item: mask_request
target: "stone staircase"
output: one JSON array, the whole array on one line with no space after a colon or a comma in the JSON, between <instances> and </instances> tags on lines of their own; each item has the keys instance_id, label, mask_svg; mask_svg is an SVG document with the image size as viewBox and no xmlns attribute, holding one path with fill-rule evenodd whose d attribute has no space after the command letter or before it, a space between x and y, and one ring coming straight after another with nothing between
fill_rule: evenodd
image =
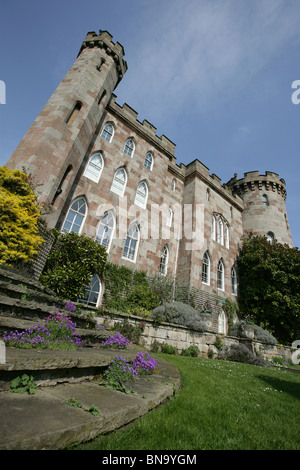
<instances>
[{"instance_id":1,"label":"stone staircase","mask_svg":"<svg viewBox=\"0 0 300 470\"><path fill-rule=\"evenodd\" d=\"M58 299L52 291L31 278L0 268L0 339L4 332L27 330L39 324L44 324L48 316L52 313L59 312L69 317L76 324L76 331L83 341L83 350L73 351L30 350L15 348L6 348L6 364L0 364L0 391L7 390L12 379L21 374L33 374L38 383L48 383L53 384L57 382L77 381L89 379L98 374L100 369L107 366L113 357L101 349L101 359L98 354L91 353L110 333L104 329L96 329L97 321L88 308L80 305L80 313L71 313L64 308L67 301ZM90 351L88 355L86 349Z\"/></svg>"},{"instance_id":2,"label":"stone staircase","mask_svg":"<svg viewBox=\"0 0 300 470\"><path fill-rule=\"evenodd\" d=\"M181 385L180 374L176 368L162 359L158 359L158 370L151 378L141 375L130 385L132 393L126 394L116 390L110 390L101 383L101 374L120 351L116 349L107 349L99 348L99 343L112 332L96 328L96 318L91 315L91 310L80 305L81 314L66 312L76 325L76 331L84 341L84 345L81 349L69 351L57 351L46 349L25 349L5 347L5 361L0 357L0 393L1 417L0 450L57 450L89 440L98 435L115 430L139 418L152 409L168 400ZM0 268L0 339L3 331L22 330L44 322L48 315L57 311L63 312L66 301L56 298L53 292L28 277L19 275ZM33 377L37 392L33 395L14 393L10 390L11 380L24 374ZM131 344L129 348L120 352L130 362L144 348ZM69 399L81 402L81 408L68 406ZM99 410L99 415L94 416L86 411L92 406Z\"/></svg>"}]
</instances>

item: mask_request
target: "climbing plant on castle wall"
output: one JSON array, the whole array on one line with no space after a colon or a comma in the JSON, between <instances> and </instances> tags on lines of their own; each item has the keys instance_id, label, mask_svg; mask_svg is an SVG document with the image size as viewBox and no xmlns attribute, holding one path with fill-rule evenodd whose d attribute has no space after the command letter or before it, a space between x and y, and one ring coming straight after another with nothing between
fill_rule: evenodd
<instances>
[{"instance_id":1,"label":"climbing plant on castle wall","mask_svg":"<svg viewBox=\"0 0 300 470\"><path fill-rule=\"evenodd\" d=\"M37 198L31 186L28 181L28 177L25 173L15 170L10 170L5 166L0 168L0 265L6 264L11 265L20 262L27 262L31 261L37 252L39 247L44 240L39 236L37 224L41 213L41 209L37 203Z\"/></svg>"},{"instance_id":2,"label":"climbing plant on castle wall","mask_svg":"<svg viewBox=\"0 0 300 470\"><path fill-rule=\"evenodd\" d=\"M300 340L300 253L298 248L291 248L287 245L283 245L277 242L269 243L265 237L251 237L245 238L237 260L239 276L239 308L241 317L247 319L269 331L280 343L288 345L294 341Z\"/></svg>"},{"instance_id":3,"label":"climbing plant on castle wall","mask_svg":"<svg viewBox=\"0 0 300 470\"><path fill-rule=\"evenodd\" d=\"M52 289L59 297L75 301L84 297L85 289L90 283L92 277L95 273L102 279L106 266L107 254L105 248L85 235L80 235L72 232L70 233L56 233L57 238L53 248L49 256L43 273L40 280L44 285Z\"/></svg>"}]
</instances>

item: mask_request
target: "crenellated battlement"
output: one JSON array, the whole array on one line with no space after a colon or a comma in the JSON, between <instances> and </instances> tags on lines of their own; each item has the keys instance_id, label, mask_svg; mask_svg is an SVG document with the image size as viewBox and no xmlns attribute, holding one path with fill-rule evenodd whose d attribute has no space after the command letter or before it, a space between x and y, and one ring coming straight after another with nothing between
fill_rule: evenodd
<instances>
[{"instance_id":1,"label":"crenellated battlement","mask_svg":"<svg viewBox=\"0 0 300 470\"><path fill-rule=\"evenodd\" d=\"M282 196L285 200L287 195L285 182L283 178L280 178L278 174L274 172L266 171L264 175L259 174L259 171L252 171L244 173L244 178L238 178L237 174L226 183L231 188L233 192L242 196L247 191L263 190L276 192Z\"/></svg>"},{"instance_id":2,"label":"crenellated battlement","mask_svg":"<svg viewBox=\"0 0 300 470\"><path fill-rule=\"evenodd\" d=\"M84 49L89 48L98 47L105 50L106 54L112 57L117 66L117 70L119 77L118 83L121 80L127 70L127 63L123 58L125 54L123 46L119 43L114 43L112 40L112 36L109 32L100 30L98 35L94 32L88 32L86 37L81 46L78 57Z\"/></svg>"},{"instance_id":3,"label":"crenellated battlement","mask_svg":"<svg viewBox=\"0 0 300 470\"><path fill-rule=\"evenodd\" d=\"M138 113L125 102L121 107L116 101L116 95L112 94L112 99L107 107L107 111L114 115L125 123L134 131L141 135L144 139L149 141L152 145L157 147L161 151L165 153L171 161L176 162L175 153L175 149L176 145L169 139L165 135L157 136L156 132L157 128L148 121L144 119L142 122L138 120Z\"/></svg>"}]
</instances>

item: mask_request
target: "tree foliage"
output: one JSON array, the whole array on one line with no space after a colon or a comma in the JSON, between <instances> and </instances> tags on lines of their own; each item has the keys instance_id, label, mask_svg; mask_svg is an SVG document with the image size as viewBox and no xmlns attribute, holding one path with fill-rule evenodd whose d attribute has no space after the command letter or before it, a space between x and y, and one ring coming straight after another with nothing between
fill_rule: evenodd
<instances>
[{"instance_id":1,"label":"tree foliage","mask_svg":"<svg viewBox=\"0 0 300 470\"><path fill-rule=\"evenodd\" d=\"M243 318L249 319L269 332L276 337L278 341L284 344L288 344L300 339L300 250L275 242L270 244L265 237L251 237L245 238L237 260L239 277L239 294L238 298L240 313Z\"/></svg>"},{"instance_id":2,"label":"tree foliage","mask_svg":"<svg viewBox=\"0 0 300 470\"><path fill-rule=\"evenodd\" d=\"M90 283L93 275L97 274L101 279L106 268L107 253L105 248L85 235L79 235L72 232L68 233L57 234L57 240L49 256L43 273L41 277L41 282L48 287L55 291L59 297L76 301L80 298L84 298L85 289Z\"/></svg>"},{"instance_id":3,"label":"tree foliage","mask_svg":"<svg viewBox=\"0 0 300 470\"><path fill-rule=\"evenodd\" d=\"M37 198L31 186L28 181L28 176L23 172L16 170L10 170L5 166L0 168L0 265L5 263L11 265L20 262L27 262L31 261L37 252L40 245L44 240L39 236L37 223L41 214L41 210L37 203Z\"/></svg>"}]
</instances>

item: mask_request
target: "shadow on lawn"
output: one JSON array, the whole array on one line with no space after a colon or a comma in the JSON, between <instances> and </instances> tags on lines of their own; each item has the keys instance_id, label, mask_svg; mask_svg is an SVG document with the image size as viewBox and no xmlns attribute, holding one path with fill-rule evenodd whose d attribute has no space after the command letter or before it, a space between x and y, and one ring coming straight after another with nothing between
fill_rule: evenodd
<instances>
[{"instance_id":1,"label":"shadow on lawn","mask_svg":"<svg viewBox=\"0 0 300 470\"><path fill-rule=\"evenodd\" d=\"M260 379L273 388L274 388L290 395L298 399L300 399L300 383L292 382L286 380L260 375L257 377Z\"/></svg>"}]
</instances>

